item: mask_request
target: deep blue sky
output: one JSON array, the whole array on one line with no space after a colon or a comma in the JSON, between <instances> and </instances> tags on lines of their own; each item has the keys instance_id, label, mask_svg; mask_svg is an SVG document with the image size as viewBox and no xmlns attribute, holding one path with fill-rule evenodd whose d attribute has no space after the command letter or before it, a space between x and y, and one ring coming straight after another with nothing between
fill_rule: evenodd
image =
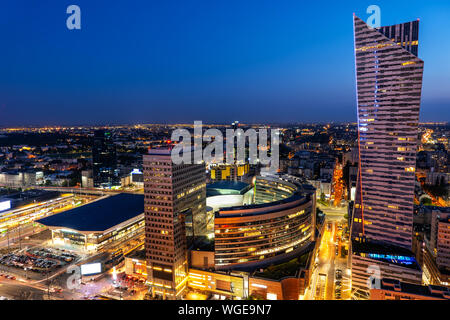
<instances>
[{"instance_id":1,"label":"deep blue sky","mask_svg":"<svg viewBox=\"0 0 450 320\"><path fill-rule=\"evenodd\" d=\"M419 55L425 62L421 121L450 121L450 0L367 1L199 0L144 0L140 1L60 0L2 0L0 7L0 126L25 125L51 125L171 122L229 122L233 120L244 122L356 121L352 12L367 21L366 7L374 3L381 7L382 25L389 25L421 18ZM66 27L66 7L75 3L81 7L81 30L70 31Z\"/></svg>"}]
</instances>

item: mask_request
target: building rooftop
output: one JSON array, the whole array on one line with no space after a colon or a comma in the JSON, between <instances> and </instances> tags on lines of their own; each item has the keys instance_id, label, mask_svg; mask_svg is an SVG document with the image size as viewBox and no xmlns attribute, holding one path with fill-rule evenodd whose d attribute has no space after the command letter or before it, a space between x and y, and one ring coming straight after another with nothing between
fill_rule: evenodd
<instances>
[{"instance_id":1,"label":"building rooftop","mask_svg":"<svg viewBox=\"0 0 450 320\"><path fill-rule=\"evenodd\" d=\"M253 273L255 277L264 278L275 280L280 280L287 277L296 277L301 269L306 267L309 256L311 252L307 252L287 262L271 265L261 271Z\"/></svg>"},{"instance_id":2,"label":"building rooftop","mask_svg":"<svg viewBox=\"0 0 450 320\"><path fill-rule=\"evenodd\" d=\"M302 195L297 193L287 198L276 201L266 203L258 204L254 204L241 206L227 207L221 208L215 215L216 218L224 217L228 218L246 216L259 215L268 214L279 211L282 209L285 210L299 206L299 201L303 203L311 200L310 195Z\"/></svg>"},{"instance_id":3,"label":"building rooftop","mask_svg":"<svg viewBox=\"0 0 450 320\"><path fill-rule=\"evenodd\" d=\"M243 194L248 191L252 187L248 184L243 182L235 181L220 181L210 184L207 185L207 196L221 195L228 194Z\"/></svg>"},{"instance_id":4,"label":"building rooftop","mask_svg":"<svg viewBox=\"0 0 450 320\"><path fill-rule=\"evenodd\" d=\"M197 236L192 245L192 250L207 251L214 251L215 245L214 239L208 239L207 237L203 236Z\"/></svg>"},{"instance_id":5,"label":"building rooftop","mask_svg":"<svg viewBox=\"0 0 450 320\"><path fill-rule=\"evenodd\" d=\"M121 193L107 198L98 200L90 203L52 216L37 220L37 222L49 227L57 227L66 228L83 232L91 231L94 232L101 232L141 214L144 212L144 195L136 194Z\"/></svg>"},{"instance_id":6,"label":"building rooftop","mask_svg":"<svg viewBox=\"0 0 450 320\"><path fill-rule=\"evenodd\" d=\"M166 147L154 148L149 149L148 153L145 155L167 155L165 156L171 155L172 149L171 145Z\"/></svg>"},{"instance_id":7,"label":"building rooftop","mask_svg":"<svg viewBox=\"0 0 450 320\"><path fill-rule=\"evenodd\" d=\"M424 286L410 283L402 282L398 281L400 280L383 278L381 282L381 289L385 290L394 291L410 294L437 298L444 299L450 299L450 289L445 287L432 285Z\"/></svg>"},{"instance_id":8,"label":"building rooftop","mask_svg":"<svg viewBox=\"0 0 450 320\"><path fill-rule=\"evenodd\" d=\"M125 257L133 259L144 260L145 260L146 256L146 252L144 247L141 246L133 250L127 254L126 253Z\"/></svg>"}]
</instances>

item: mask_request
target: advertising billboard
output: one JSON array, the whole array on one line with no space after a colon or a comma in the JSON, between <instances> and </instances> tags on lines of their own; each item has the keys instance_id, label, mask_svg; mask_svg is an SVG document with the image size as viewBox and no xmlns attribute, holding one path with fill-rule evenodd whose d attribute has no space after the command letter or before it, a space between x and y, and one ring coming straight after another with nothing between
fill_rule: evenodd
<instances>
[{"instance_id":1,"label":"advertising billboard","mask_svg":"<svg viewBox=\"0 0 450 320\"><path fill-rule=\"evenodd\" d=\"M11 207L11 201L9 200L5 201L0 202L0 212L6 210L10 209Z\"/></svg>"},{"instance_id":2,"label":"advertising billboard","mask_svg":"<svg viewBox=\"0 0 450 320\"><path fill-rule=\"evenodd\" d=\"M87 264L81 265L81 273L83 276L86 275L92 275L96 274L101 273L101 268L102 270L101 263L90 263L92 264Z\"/></svg>"}]
</instances>

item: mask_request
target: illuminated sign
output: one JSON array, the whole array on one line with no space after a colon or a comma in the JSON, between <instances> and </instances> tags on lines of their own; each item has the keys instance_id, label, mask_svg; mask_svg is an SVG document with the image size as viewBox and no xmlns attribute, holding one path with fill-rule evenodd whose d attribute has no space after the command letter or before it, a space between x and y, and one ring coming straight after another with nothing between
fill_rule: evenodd
<instances>
[{"instance_id":1,"label":"illuminated sign","mask_svg":"<svg viewBox=\"0 0 450 320\"><path fill-rule=\"evenodd\" d=\"M258 284L252 283L251 286L252 286L265 289L268 287L265 285Z\"/></svg>"},{"instance_id":2,"label":"illuminated sign","mask_svg":"<svg viewBox=\"0 0 450 320\"><path fill-rule=\"evenodd\" d=\"M355 201L356 187L351 187L351 200L354 201Z\"/></svg>"},{"instance_id":3,"label":"illuminated sign","mask_svg":"<svg viewBox=\"0 0 450 320\"><path fill-rule=\"evenodd\" d=\"M0 203L0 211L2 211L7 210L11 208L11 201L9 200L1 202Z\"/></svg>"},{"instance_id":4,"label":"illuminated sign","mask_svg":"<svg viewBox=\"0 0 450 320\"><path fill-rule=\"evenodd\" d=\"M369 258L376 259L388 260L393 262L408 265L410 265L416 262L416 260L412 257L405 256L389 255L379 254L369 253L368 256Z\"/></svg>"},{"instance_id":5,"label":"illuminated sign","mask_svg":"<svg viewBox=\"0 0 450 320\"><path fill-rule=\"evenodd\" d=\"M101 273L101 263L90 263L92 264L87 264L81 265L81 274L84 275L91 275Z\"/></svg>"},{"instance_id":6,"label":"illuminated sign","mask_svg":"<svg viewBox=\"0 0 450 320\"><path fill-rule=\"evenodd\" d=\"M267 293L266 297L268 301L269 300L277 300L277 294L271 293Z\"/></svg>"}]
</instances>

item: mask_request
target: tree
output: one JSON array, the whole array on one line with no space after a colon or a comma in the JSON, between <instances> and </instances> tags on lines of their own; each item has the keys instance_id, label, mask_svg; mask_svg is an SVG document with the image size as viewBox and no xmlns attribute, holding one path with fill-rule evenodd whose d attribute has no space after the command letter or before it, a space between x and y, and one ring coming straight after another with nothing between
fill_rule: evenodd
<instances>
[{"instance_id":1,"label":"tree","mask_svg":"<svg viewBox=\"0 0 450 320\"><path fill-rule=\"evenodd\" d=\"M426 197L421 200L421 204L427 206L431 206L432 204L432 200L430 198Z\"/></svg>"},{"instance_id":2,"label":"tree","mask_svg":"<svg viewBox=\"0 0 450 320\"><path fill-rule=\"evenodd\" d=\"M76 186L79 181L76 177L72 178L71 178L68 186Z\"/></svg>"}]
</instances>

